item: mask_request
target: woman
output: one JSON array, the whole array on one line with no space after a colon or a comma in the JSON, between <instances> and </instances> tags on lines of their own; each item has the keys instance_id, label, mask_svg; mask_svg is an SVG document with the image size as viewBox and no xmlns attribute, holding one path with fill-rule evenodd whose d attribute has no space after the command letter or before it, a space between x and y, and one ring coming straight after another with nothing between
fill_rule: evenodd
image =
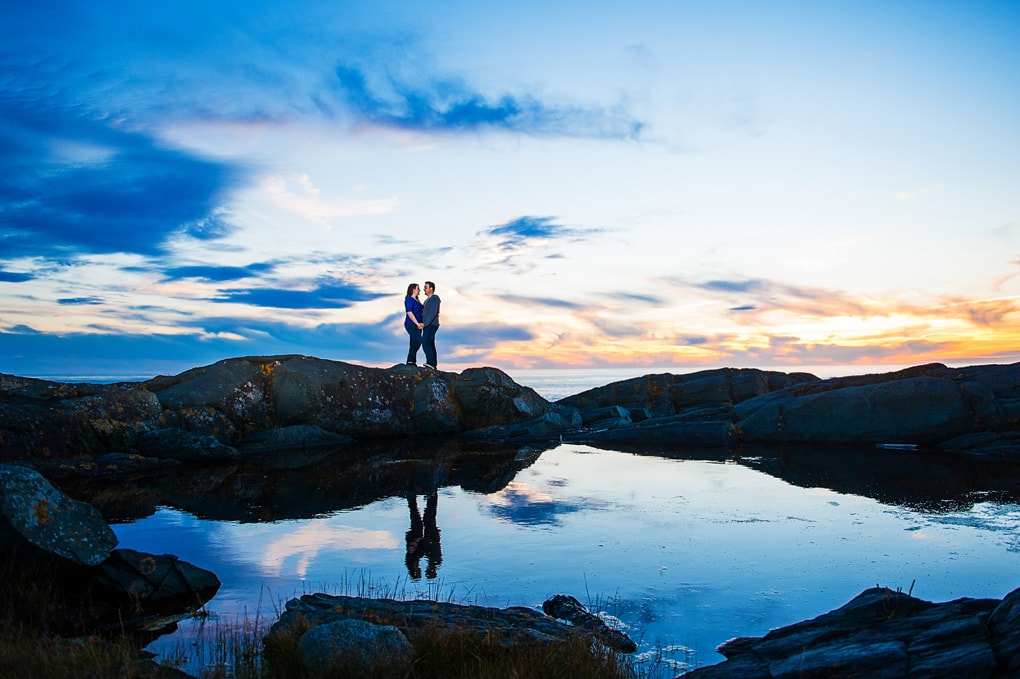
<instances>
[{"instance_id":1,"label":"woman","mask_svg":"<svg viewBox=\"0 0 1020 679\"><path fill-rule=\"evenodd\" d=\"M419 286L413 283L408 285L405 301L405 317L404 326L410 337L409 349L406 364L411 365L416 365L417 353L422 344L422 330L424 326L422 320L423 304L418 300Z\"/></svg>"}]
</instances>

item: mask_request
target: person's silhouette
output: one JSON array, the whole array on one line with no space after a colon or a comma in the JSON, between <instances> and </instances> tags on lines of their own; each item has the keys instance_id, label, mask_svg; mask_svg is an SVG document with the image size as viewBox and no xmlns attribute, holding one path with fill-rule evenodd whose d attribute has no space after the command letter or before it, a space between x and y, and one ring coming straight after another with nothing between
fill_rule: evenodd
<instances>
[{"instance_id":1,"label":"person's silhouette","mask_svg":"<svg viewBox=\"0 0 1020 679\"><path fill-rule=\"evenodd\" d=\"M410 576L414 581L421 578L420 560L425 557L427 562L425 574L428 579L436 578L438 568L442 562L440 539L440 532L436 524L437 502L437 490L432 490L427 493L426 506L424 517L419 512L416 493L409 493L407 499L411 524L410 529L406 534L406 549L405 562Z\"/></svg>"}]
</instances>

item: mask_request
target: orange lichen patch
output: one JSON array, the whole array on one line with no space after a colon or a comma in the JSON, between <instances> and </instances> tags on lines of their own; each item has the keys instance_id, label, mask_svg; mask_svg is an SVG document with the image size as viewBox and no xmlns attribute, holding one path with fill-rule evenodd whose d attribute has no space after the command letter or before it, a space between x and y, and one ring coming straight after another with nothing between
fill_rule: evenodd
<instances>
[{"instance_id":1,"label":"orange lichen patch","mask_svg":"<svg viewBox=\"0 0 1020 679\"><path fill-rule=\"evenodd\" d=\"M51 517L49 506L49 500L44 498L34 504L33 509L36 519L40 525L45 525L50 521Z\"/></svg>"},{"instance_id":2,"label":"orange lichen patch","mask_svg":"<svg viewBox=\"0 0 1020 679\"><path fill-rule=\"evenodd\" d=\"M139 569L142 574L147 575L154 573L156 571L157 565L155 558L152 556L146 556L139 562Z\"/></svg>"},{"instance_id":3,"label":"orange lichen patch","mask_svg":"<svg viewBox=\"0 0 1020 679\"><path fill-rule=\"evenodd\" d=\"M264 363L260 364L260 371L262 375L266 377L270 377L277 366L281 365L279 361L275 361L271 363Z\"/></svg>"}]
</instances>

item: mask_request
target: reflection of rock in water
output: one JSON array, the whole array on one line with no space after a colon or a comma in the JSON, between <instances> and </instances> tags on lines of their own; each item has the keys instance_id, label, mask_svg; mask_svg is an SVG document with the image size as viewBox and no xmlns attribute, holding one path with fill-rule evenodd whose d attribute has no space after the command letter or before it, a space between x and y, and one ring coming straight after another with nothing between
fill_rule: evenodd
<instances>
[{"instance_id":1,"label":"reflection of rock in water","mask_svg":"<svg viewBox=\"0 0 1020 679\"><path fill-rule=\"evenodd\" d=\"M880 450L873 447L847 447L815 445L775 447L748 445L736 461L801 487L823 487L839 492L869 497L884 503L898 505L929 512L941 513L969 509L974 503L992 499L1007 501L1020 497L1020 465L985 461L975 461L933 449L917 450Z\"/></svg>"},{"instance_id":2,"label":"reflection of rock in water","mask_svg":"<svg viewBox=\"0 0 1020 679\"><path fill-rule=\"evenodd\" d=\"M542 449L512 444L494 444L443 439L422 439L415 441L394 441L339 449L328 455L319 450L305 459L309 464L296 468L282 467L271 459L248 459L240 463L178 466L151 473L101 474L83 469L51 470L56 482L68 495L95 505L109 521L129 521L152 514L160 505L181 509L203 519L251 522L309 518L365 505L388 497L405 497L410 488L419 493L448 486L458 486L473 492L494 493L507 485L519 471L531 465L539 458Z\"/></svg>"},{"instance_id":3,"label":"reflection of rock in water","mask_svg":"<svg viewBox=\"0 0 1020 679\"><path fill-rule=\"evenodd\" d=\"M423 556L426 560L426 577L431 579L436 577L438 568L442 562L440 534L436 521L438 492L432 489L427 495L424 517L419 512L416 494L412 493L407 497L411 526L406 535L406 552L405 561L410 577L415 580L421 579L421 562Z\"/></svg>"}]
</instances>

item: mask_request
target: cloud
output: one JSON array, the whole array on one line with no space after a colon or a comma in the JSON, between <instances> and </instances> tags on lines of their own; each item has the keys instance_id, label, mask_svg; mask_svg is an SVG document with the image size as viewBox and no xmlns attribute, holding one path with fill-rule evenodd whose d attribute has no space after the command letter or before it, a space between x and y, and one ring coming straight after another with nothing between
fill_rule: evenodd
<instances>
[{"instance_id":1,"label":"cloud","mask_svg":"<svg viewBox=\"0 0 1020 679\"><path fill-rule=\"evenodd\" d=\"M805 316L819 317L842 316L884 316L894 312L896 308L887 302L877 302L853 297L841 290L792 285L766 279L755 278L730 280L720 279L703 282L690 282L673 279L673 283L686 287L717 293L722 293L727 301L740 302L729 307L730 311L748 314L753 312L761 314L776 311L785 311Z\"/></svg>"},{"instance_id":2,"label":"cloud","mask_svg":"<svg viewBox=\"0 0 1020 679\"><path fill-rule=\"evenodd\" d=\"M162 273L167 280L197 279L215 282L221 282L254 278L273 271L276 263L264 262L262 263L253 263L243 267L231 266L203 265L193 265L172 267L165 269Z\"/></svg>"},{"instance_id":3,"label":"cloud","mask_svg":"<svg viewBox=\"0 0 1020 679\"><path fill-rule=\"evenodd\" d=\"M6 257L25 256L59 257L81 253L134 253L152 256L164 252L169 239L183 234L199 240L221 238L233 229L221 207L227 194L242 178L239 168L162 146L148 135L117 130L109 121L95 120L72 101L36 101L30 96L13 93L0 96L0 227L0 240Z\"/></svg>"},{"instance_id":4,"label":"cloud","mask_svg":"<svg viewBox=\"0 0 1020 679\"><path fill-rule=\"evenodd\" d=\"M568 105L562 106L550 105L531 95L502 94L494 98L486 96L461 78L453 76L416 72L413 78L400 73L400 69L388 68L383 72L377 65L343 61L335 67L336 98L359 123L387 128L434 133L452 133L470 131L499 130L537 135L631 139L639 136L645 125L622 112L595 106Z\"/></svg>"},{"instance_id":5,"label":"cloud","mask_svg":"<svg viewBox=\"0 0 1020 679\"><path fill-rule=\"evenodd\" d=\"M18 283L32 280L36 277L30 273L13 272L4 270L0 270L0 282Z\"/></svg>"},{"instance_id":6,"label":"cloud","mask_svg":"<svg viewBox=\"0 0 1020 679\"><path fill-rule=\"evenodd\" d=\"M539 306L580 310L586 308L584 304L561 299L551 298L546 298L512 295L501 295L499 298L501 302L517 304L527 307L534 307Z\"/></svg>"},{"instance_id":7,"label":"cloud","mask_svg":"<svg viewBox=\"0 0 1020 679\"><path fill-rule=\"evenodd\" d=\"M600 229L587 229L569 228L555 222L553 217L522 216L503 224L489 227L479 231L477 235L488 240L495 240L494 246L498 249L505 251L515 251L538 242L551 241L562 239L582 239L590 235L600 233Z\"/></svg>"},{"instance_id":8,"label":"cloud","mask_svg":"<svg viewBox=\"0 0 1020 679\"><path fill-rule=\"evenodd\" d=\"M103 304L103 300L96 297L77 297L75 298L65 298L57 299L57 303L61 305L98 305Z\"/></svg>"},{"instance_id":9,"label":"cloud","mask_svg":"<svg viewBox=\"0 0 1020 679\"><path fill-rule=\"evenodd\" d=\"M341 282L325 282L310 290L300 290L281 288L260 288L224 290L212 300L216 302L246 304L256 306L289 309L346 308L355 303L369 301L385 296L389 293L376 293L367 291L357 286Z\"/></svg>"}]
</instances>

